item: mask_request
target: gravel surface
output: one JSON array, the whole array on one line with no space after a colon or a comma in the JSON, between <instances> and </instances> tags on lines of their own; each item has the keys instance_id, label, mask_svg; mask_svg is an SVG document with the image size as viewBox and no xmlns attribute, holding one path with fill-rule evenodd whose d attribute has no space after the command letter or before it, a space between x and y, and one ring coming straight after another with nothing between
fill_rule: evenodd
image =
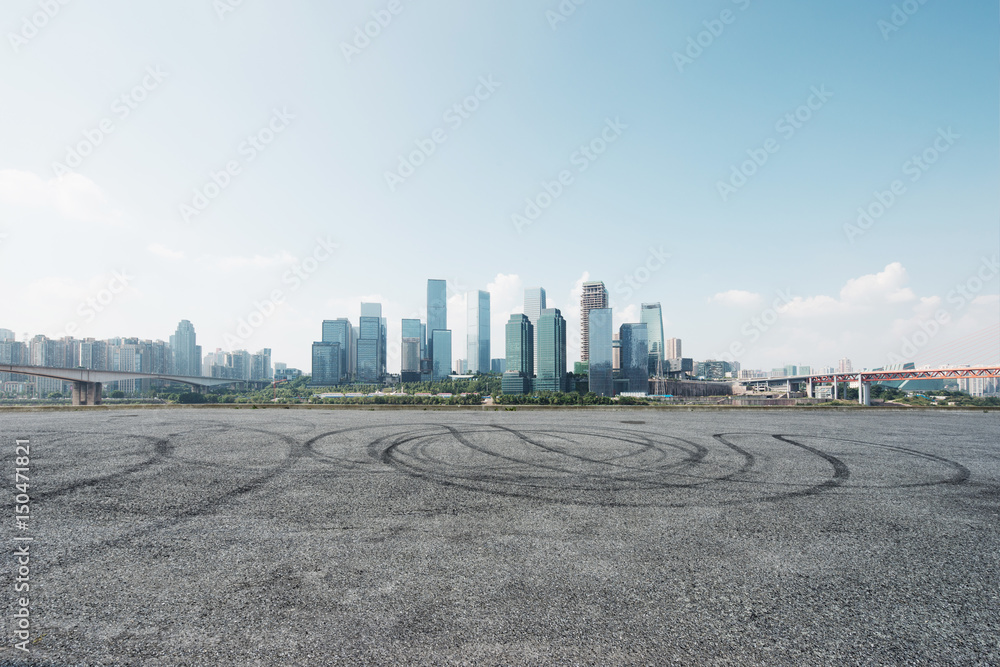
<instances>
[{"instance_id":1,"label":"gravel surface","mask_svg":"<svg viewBox=\"0 0 1000 667\"><path fill-rule=\"evenodd\" d=\"M908 411L398 410L251 410L247 408L0 413L6 505L2 583L6 633L0 663L40 665L621 664L825 665L1000 665L1000 413ZM31 653L15 650L14 538L30 535ZM30 439L31 516L27 532L13 528L14 437Z\"/></svg>"}]
</instances>

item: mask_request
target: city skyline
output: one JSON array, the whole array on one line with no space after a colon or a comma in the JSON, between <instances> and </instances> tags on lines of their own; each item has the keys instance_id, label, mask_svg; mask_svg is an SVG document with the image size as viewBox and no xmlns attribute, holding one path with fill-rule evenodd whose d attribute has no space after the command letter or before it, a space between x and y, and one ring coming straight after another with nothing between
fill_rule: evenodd
<instances>
[{"instance_id":1,"label":"city skyline","mask_svg":"<svg viewBox=\"0 0 1000 667\"><path fill-rule=\"evenodd\" d=\"M994 3L924 3L901 25L892 24L893 3L850 0L836 4L723 2L730 23L705 4L640 2L631 10L587 3L565 17L555 8L519 0L499 6L439 7L408 5L357 54L343 50L384 6L244 3L221 16L205 3L66 5L31 37L6 42L0 95L19 102L0 109L0 261L13 268L0 295L4 326L31 336L165 339L182 318L194 322L205 350L271 348L292 367L308 368L318 321L347 316L357 326L362 301L384 305L388 370L399 371L402 318L425 319L422 276L444 280L453 353L466 358L467 291L491 292L491 340L496 348L509 314L523 308L523 288L541 286L566 319L569 363L580 359L579 287L585 281L604 280L617 328L640 319L641 303L662 303L664 335L683 339L691 359L732 357L748 367L773 368L790 362L824 366L848 354L861 367L879 367L899 358L929 364L967 347L1000 319L1000 205L993 194L1000 172L996 45L1000 11ZM4 27L15 37L39 10L36 0L12 0ZM151 27L135 40L134 25Z\"/></svg>"}]
</instances>

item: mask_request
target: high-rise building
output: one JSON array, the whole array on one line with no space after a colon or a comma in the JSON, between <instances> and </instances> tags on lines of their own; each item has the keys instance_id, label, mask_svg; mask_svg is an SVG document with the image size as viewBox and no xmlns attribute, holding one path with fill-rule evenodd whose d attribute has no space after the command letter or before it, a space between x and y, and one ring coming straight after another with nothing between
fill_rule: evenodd
<instances>
[{"instance_id":1,"label":"high-rise building","mask_svg":"<svg viewBox=\"0 0 1000 667\"><path fill-rule=\"evenodd\" d=\"M401 351L401 382L420 382L420 342L418 337L403 337Z\"/></svg>"},{"instance_id":2,"label":"high-rise building","mask_svg":"<svg viewBox=\"0 0 1000 667\"><path fill-rule=\"evenodd\" d=\"M452 365L452 331L437 329L432 332L432 339L431 344L433 352L433 369L432 373L434 382L447 379L451 373Z\"/></svg>"},{"instance_id":3,"label":"high-rise building","mask_svg":"<svg viewBox=\"0 0 1000 667\"><path fill-rule=\"evenodd\" d=\"M615 373L621 370L621 346L620 335L617 331L612 333L612 368Z\"/></svg>"},{"instance_id":4,"label":"high-rise building","mask_svg":"<svg viewBox=\"0 0 1000 667\"><path fill-rule=\"evenodd\" d=\"M566 328L566 322L559 309L542 309L538 322L537 330L534 336L537 340L539 348L537 352L538 362L536 369L537 377L533 387L540 391L567 391Z\"/></svg>"},{"instance_id":5,"label":"high-rise building","mask_svg":"<svg viewBox=\"0 0 1000 667\"><path fill-rule=\"evenodd\" d=\"M648 340L648 376L659 376L663 371L663 362L665 355L664 337L661 304L657 303L642 304L640 322L646 324Z\"/></svg>"},{"instance_id":6,"label":"high-rise building","mask_svg":"<svg viewBox=\"0 0 1000 667\"><path fill-rule=\"evenodd\" d=\"M386 329L384 320L381 316L381 304L375 303L362 303L358 342L357 363L357 378L359 382L371 384L380 383L384 377L385 360L384 356L386 347L384 338Z\"/></svg>"},{"instance_id":7,"label":"high-rise building","mask_svg":"<svg viewBox=\"0 0 1000 667\"><path fill-rule=\"evenodd\" d=\"M15 341L16 337L13 331L6 329L0 328L0 342Z\"/></svg>"},{"instance_id":8,"label":"high-rise building","mask_svg":"<svg viewBox=\"0 0 1000 667\"><path fill-rule=\"evenodd\" d=\"M682 341L678 338L671 338L666 341L664 359L675 359L682 358Z\"/></svg>"},{"instance_id":9,"label":"high-rise building","mask_svg":"<svg viewBox=\"0 0 1000 667\"><path fill-rule=\"evenodd\" d=\"M588 370L590 391L601 396L612 396L614 392L612 362L612 310L608 308L592 308L588 311L589 351L589 366Z\"/></svg>"},{"instance_id":10,"label":"high-rise building","mask_svg":"<svg viewBox=\"0 0 1000 667\"><path fill-rule=\"evenodd\" d=\"M183 376L201 376L202 348L196 344L196 336L194 327L189 320L183 320L178 324L175 334L170 337L170 347L172 351L173 365L173 374Z\"/></svg>"},{"instance_id":11,"label":"high-rise building","mask_svg":"<svg viewBox=\"0 0 1000 667\"><path fill-rule=\"evenodd\" d=\"M527 288L524 293L524 305L523 312L528 318L534 328L535 335L534 348L534 365L537 370L538 367L538 356L539 348L537 338L538 331L537 326L542 311L547 308L546 301L546 293L543 287Z\"/></svg>"},{"instance_id":12,"label":"high-rise building","mask_svg":"<svg viewBox=\"0 0 1000 667\"><path fill-rule=\"evenodd\" d=\"M497 374L503 374L506 370L506 359L504 358L491 359L491 372Z\"/></svg>"},{"instance_id":13,"label":"high-rise building","mask_svg":"<svg viewBox=\"0 0 1000 667\"><path fill-rule=\"evenodd\" d=\"M467 353L468 373L487 372L490 366L490 293L480 290L468 293L467 297L468 311L468 326Z\"/></svg>"},{"instance_id":14,"label":"high-rise building","mask_svg":"<svg viewBox=\"0 0 1000 667\"><path fill-rule=\"evenodd\" d=\"M502 393L507 394L523 394L529 392L531 385L531 379L534 373L534 328L526 315L522 314L512 314L505 328L506 369L502 379Z\"/></svg>"},{"instance_id":15,"label":"high-rise building","mask_svg":"<svg viewBox=\"0 0 1000 667\"><path fill-rule=\"evenodd\" d=\"M837 373L849 373L853 372L852 363L850 359L846 358L843 358L838 361Z\"/></svg>"},{"instance_id":16,"label":"high-rise building","mask_svg":"<svg viewBox=\"0 0 1000 667\"><path fill-rule=\"evenodd\" d=\"M342 358L339 342L313 342L312 347L312 372L310 384L320 386L333 386L338 384L341 376L340 362Z\"/></svg>"},{"instance_id":17,"label":"high-rise building","mask_svg":"<svg viewBox=\"0 0 1000 667\"><path fill-rule=\"evenodd\" d=\"M608 291L602 281L584 283L581 299L581 314L580 318L581 334L581 361L589 361L590 345L589 313L593 309L608 309ZM608 359L610 368L611 359L610 354L610 343L611 337L609 328L608 332L609 352Z\"/></svg>"},{"instance_id":18,"label":"high-rise building","mask_svg":"<svg viewBox=\"0 0 1000 667\"><path fill-rule=\"evenodd\" d=\"M338 364L341 375L338 382L344 382L350 380L350 358L352 354L352 345L353 341L352 326L347 318L339 318L335 320L324 320L322 324L322 342L334 342L340 345L339 352L341 356Z\"/></svg>"},{"instance_id":19,"label":"high-rise building","mask_svg":"<svg viewBox=\"0 0 1000 667\"><path fill-rule=\"evenodd\" d=\"M251 360L250 381L264 381L272 379L273 375L271 364L271 348L264 348L251 355ZM344 363L340 360L339 363Z\"/></svg>"},{"instance_id":20,"label":"high-rise building","mask_svg":"<svg viewBox=\"0 0 1000 667\"><path fill-rule=\"evenodd\" d=\"M427 354L433 374L434 362L433 343L435 330L447 330L447 281L438 279L427 279L427 324L426 328L427 336ZM450 351L447 367L451 366Z\"/></svg>"},{"instance_id":21,"label":"high-rise building","mask_svg":"<svg viewBox=\"0 0 1000 667\"><path fill-rule=\"evenodd\" d=\"M619 332L621 355L621 373L623 378L628 381L628 392L648 393L649 363L648 330L646 322L636 324L628 323L621 326Z\"/></svg>"}]
</instances>

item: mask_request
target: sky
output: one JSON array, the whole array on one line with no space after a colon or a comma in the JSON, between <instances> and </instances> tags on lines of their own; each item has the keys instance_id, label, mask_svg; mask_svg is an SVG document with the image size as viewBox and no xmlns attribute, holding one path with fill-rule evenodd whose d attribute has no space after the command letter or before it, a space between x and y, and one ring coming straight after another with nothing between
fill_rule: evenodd
<instances>
[{"instance_id":1,"label":"sky","mask_svg":"<svg viewBox=\"0 0 1000 667\"><path fill-rule=\"evenodd\" d=\"M837 3L743 0L682 1L512 0L502 3L441 3L383 0L344 3L186 0L162 3L7 0L0 19L0 264L0 326L27 335L168 339L181 319L191 320L204 351L271 348L274 360L309 371L311 342L320 338L322 320L348 316L357 325L362 300L380 302L389 327L389 371L399 370L400 319L426 316L426 279L447 279L454 357L465 357L467 290L492 292L492 357L503 357L503 323L523 307L523 289L540 285L567 319L570 362L579 359L579 293L584 280L605 281L617 324L637 321L641 302L662 303L666 337L682 338L685 357L736 360L745 368L834 365L845 356L858 368L894 363L994 363L1000 360L1000 60L1000 11L996 2L844 0Z\"/></svg>"}]
</instances>

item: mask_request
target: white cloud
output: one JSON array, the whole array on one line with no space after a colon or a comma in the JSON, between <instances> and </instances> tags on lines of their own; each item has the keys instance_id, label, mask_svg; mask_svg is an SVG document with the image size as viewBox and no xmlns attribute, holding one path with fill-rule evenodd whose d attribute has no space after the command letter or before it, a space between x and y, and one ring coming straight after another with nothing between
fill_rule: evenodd
<instances>
[{"instance_id":1,"label":"white cloud","mask_svg":"<svg viewBox=\"0 0 1000 667\"><path fill-rule=\"evenodd\" d=\"M290 265L296 261L296 257L287 251L282 251L270 256L265 256L257 254L250 256L205 257L216 269L226 272L247 268L258 269L264 269L284 265Z\"/></svg>"},{"instance_id":2,"label":"white cloud","mask_svg":"<svg viewBox=\"0 0 1000 667\"><path fill-rule=\"evenodd\" d=\"M67 220L77 222L98 222L117 225L122 223L120 213L113 210L107 196L99 186L91 180L79 174L71 173L46 181L32 172L9 169L0 171L0 202L17 207L51 210Z\"/></svg>"},{"instance_id":3,"label":"white cloud","mask_svg":"<svg viewBox=\"0 0 1000 667\"><path fill-rule=\"evenodd\" d=\"M870 274L848 280L840 292L840 300L844 303L850 305L874 305L888 303L900 303L912 301L917 298L910 288L904 286L908 279L907 271L898 261L886 266L882 272L875 274Z\"/></svg>"}]
</instances>

